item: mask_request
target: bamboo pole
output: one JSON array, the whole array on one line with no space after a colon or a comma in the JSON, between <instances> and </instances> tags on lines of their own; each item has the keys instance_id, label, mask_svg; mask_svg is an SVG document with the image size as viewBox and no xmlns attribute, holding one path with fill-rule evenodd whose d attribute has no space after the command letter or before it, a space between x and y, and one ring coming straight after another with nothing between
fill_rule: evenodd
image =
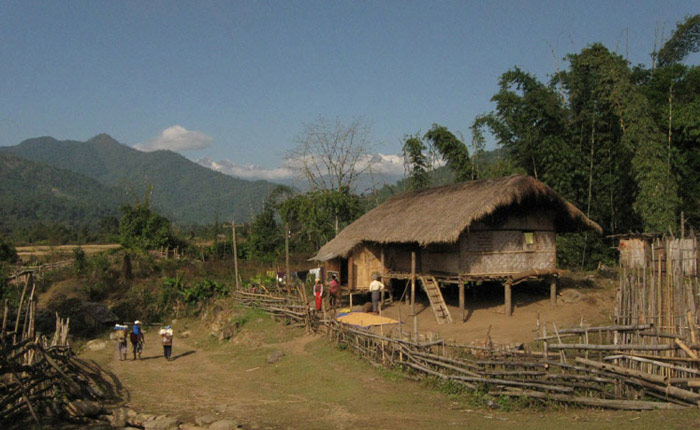
<instances>
[{"instance_id":1,"label":"bamboo pole","mask_svg":"<svg viewBox=\"0 0 700 430\"><path fill-rule=\"evenodd\" d=\"M418 341L418 322L415 307L416 266L416 255L414 250L411 253L411 311L413 319L413 332L414 340Z\"/></svg>"},{"instance_id":2,"label":"bamboo pole","mask_svg":"<svg viewBox=\"0 0 700 430\"><path fill-rule=\"evenodd\" d=\"M289 225L290 224L286 223L284 228L285 228L285 282L288 286L290 282L290 274L289 251Z\"/></svg>"},{"instance_id":3,"label":"bamboo pole","mask_svg":"<svg viewBox=\"0 0 700 430\"><path fill-rule=\"evenodd\" d=\"M231 225L232 227L232 239L234 259L234 271L236 290L240 290L239 276L238 269L237 246L237 241L235 223L235 219L232 219Z\"/></svg>"}]
</instances>

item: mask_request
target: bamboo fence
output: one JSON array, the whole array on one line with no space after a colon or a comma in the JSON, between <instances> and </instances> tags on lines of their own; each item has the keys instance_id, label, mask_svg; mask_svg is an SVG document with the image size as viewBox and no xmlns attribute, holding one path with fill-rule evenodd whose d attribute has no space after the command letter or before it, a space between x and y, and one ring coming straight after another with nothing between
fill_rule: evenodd
<instances>
[{"instance_id":1,"label":"bamboo fence","mask_svg":"<svg viewBox=\"0 0 700 430\"><path fill-rule=\"evenodd\" d=\"M700 405L700 361L697 354L700 347L696 340L696 323L697 279L676 269L683 264L671 261L662 275L650 268L647 276L640 270L635 278L630 278L628 271L622 270L615 313L615 324L606 326L580 326L560 329L554 324L538 324L541 332L534 347L494 345L489 341L482 346L450 343L440 339L417 337L398 329L374 331L340 323L333 318L309 310L307 297L300 288L255 293L238 290L234 295L242 305L258 307L278 317L302 324L311 330L323 332L334 344L351 351L376 366L398 367L417 377L432 377L450 381L472 389L484 390L495 396L524 397L546 402L559 402L591 407L634 410L671 409ZM680 273L684 278L674 277L673 273Z\"/></svg>"}]
</instances>

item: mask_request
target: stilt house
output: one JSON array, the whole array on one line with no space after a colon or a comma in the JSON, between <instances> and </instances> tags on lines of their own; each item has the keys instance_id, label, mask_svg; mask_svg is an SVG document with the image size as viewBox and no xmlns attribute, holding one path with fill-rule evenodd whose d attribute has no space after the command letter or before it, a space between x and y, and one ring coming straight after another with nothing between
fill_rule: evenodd
<instances>
[{"instance_id":1,"label":"stilt house","mask_svg":"<svg viewBox=\"0 0 700 430\"><path fill-rule=\"evenodd\" d=\"M355 221L322 247L313 259L323 263L325 270L339 273L341 285L351 291L366 291L375 273L386 283L394 279L419 279L440 322L452 321L439 287L460 286L460 308L464 309L464 284L473 281L499 281L505 283L506 313L510 314L510 286L528 279L551 280L553 300L556 293L556 233L590 230L601 233L601 228L548 186L530 176L514 175L508 177L467 182L404 193L393 197Z\"/></svg>"}]
</instances>

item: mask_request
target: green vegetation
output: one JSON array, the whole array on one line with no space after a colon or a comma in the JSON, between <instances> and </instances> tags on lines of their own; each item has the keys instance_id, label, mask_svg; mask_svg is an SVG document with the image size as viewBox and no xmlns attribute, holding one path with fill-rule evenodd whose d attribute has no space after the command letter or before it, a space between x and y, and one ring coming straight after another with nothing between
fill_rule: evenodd
<instances>
[{"instance_id":1,"label":"green vegetation","mask_svg":"<svg viewBox=\"0 0 700 430\"><path fill-rule=\"evenodd\" d=\"M107 218L117 215L122 194L116 190L87 177L73 172L22 159L7 152L0 151L0 234L10 235L15 239L37 243L43 241L55 244L103 239L109 234Z\"/></svg>"},{"instance_id":2,"label":"green vegetation","mask_svg":"<svg viewBox=\"0 0 700 430\"><path fill-rule=\"evenodd\" d=\"M247 181L219 173L199 165L174 152L166 151L142 152L121 144L106 134L101 134L85 142L69 141L59 141L50 137L43 137L27 140L15 146L0 149L5 154L9 153L39 163L44 163L55 168L68 170L83 175L81 181L86 184L102 184L102 188L115 187L132 196L142 196L151 186L153 193L151 199L153 207L178 223L213 223L218 213L225 219L233 218L241 221L250 219L251 211L260 211L263 199L276 185L265 181ZM101 197L87 199L94 205L98 202L106 202L108 193L104 192ZM60 213L67 217L71 211L67 208L62 208ZM116 212L117 204L111 206L112 214ZM118 203L125 202L121 198Z\"/></svg>"},{"instance_id":3,"label":"green vegetation","mask_svg":"<svg viewBox=\"0 0 700 430\"><path fill-rule=\"evenodd\" d=\"M119 224L120 242L125 248L141 250L156 249L163 247L172 247L183 246L184 242L175 237L171 229L171 222L166 218L151 209L147 200L142 203L138 203L133 205L125 205L121 207L122 216Z\"/></svg>"}]
</instances>

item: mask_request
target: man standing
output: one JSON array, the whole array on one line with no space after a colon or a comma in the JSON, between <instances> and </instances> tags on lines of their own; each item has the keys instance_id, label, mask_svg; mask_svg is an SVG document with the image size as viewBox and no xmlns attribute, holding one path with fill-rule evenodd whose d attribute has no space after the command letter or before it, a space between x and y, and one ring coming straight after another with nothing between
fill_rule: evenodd
<instances>
[{"instance_id":1,"label":"man standing","mask_svg":"<svg viewBox=\"0 0 700 430\"><path fill-rule=\"evenodd\" d=\"M133 358L135 361L138 355L139 360L142 354L144 339L143 331L141 327L141 323L139 320L135 320L132 330L130 338L132 344L133 352Z\"/></svg>"},{"instance_id":2,"label":"man standing","mask_svg":"<svg viewBox=\"0 0 700 430\"><path fill-rule=\"evenodd\" d=\"M383 291L385 287L383 283L379 280L379 276L377 274L373 274L372 277L373 281L370 283L369 290L371 294L371 297L373 313L376 315L378 314L380 295L382 291Z\"/></svg>"}]
</instances>

